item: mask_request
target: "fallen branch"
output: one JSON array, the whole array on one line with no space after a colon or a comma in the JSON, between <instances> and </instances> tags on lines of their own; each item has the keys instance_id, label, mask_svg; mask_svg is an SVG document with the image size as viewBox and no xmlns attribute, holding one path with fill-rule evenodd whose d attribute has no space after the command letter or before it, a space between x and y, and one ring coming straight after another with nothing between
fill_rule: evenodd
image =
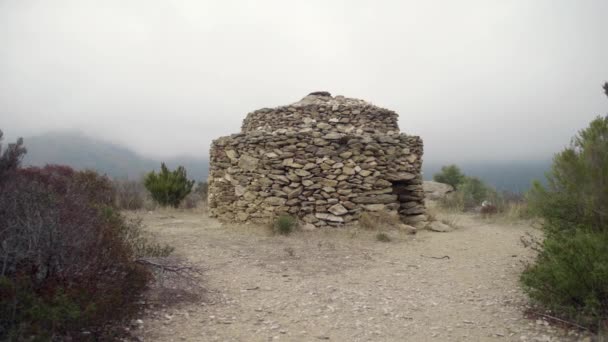
<instances>
[{"instance_id":1,"label":"fallen branch","mask_svg":"<svg viewBox=\"0 0 608 342\"><path fill-rule=\"evenodd\" d=\"M140 264L145 265L153 266L162 270L162 271L166 271L170 272L177 273L184 271L197 271L193 266L181 265L170 265L158 263L151 261L147 259L136 259L135 262Z\"/></svg>"},{"instance_id":2,"label":"fallen branch","mask_svg":"<svg viewBox=\"0 0 608 342\"><path fill-rule=\"evenodd\" d=\"M569 325L585 330L589 331L589 329L576 323L572 322L562 319L546 314L541 313L533 311L531 311L531 313L536 315L544 317L548 319L556 321Z\"/></svg>"},{"instance_id":3,"label":"fallen branch","mask_svg":"<svg viewBox=\"0 0 608 342\"><path fill-rule=\"evenodd\" d=\"M156 279L162 287L165 280L175 281L179 279L186 280L191 286L198 286L199 278L198 276L202 275L202 271L200 267L191 264L176 258L139 258L135 260L135 262L142 265L153 268L157 273Z\"/></svg>"},{"instance_id":4,"label":"fallen branch","mask_svg":"<svg viewBox=\"0 0 608 342\"><path fill-rule=\"evenodd\" d=\"M426 256L421 254L422 257L437 259L449 259L451 258L447 255L445 255L441 257L430 256Z\"/></svg>"}]
</instances>

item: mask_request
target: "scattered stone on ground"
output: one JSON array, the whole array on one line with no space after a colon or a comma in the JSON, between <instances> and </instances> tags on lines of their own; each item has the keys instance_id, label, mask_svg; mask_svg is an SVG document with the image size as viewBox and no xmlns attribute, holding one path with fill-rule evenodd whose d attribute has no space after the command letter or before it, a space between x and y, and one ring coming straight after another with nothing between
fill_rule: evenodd
<instances>
[{"instance_id":1,"label":"scattered stone on ground","mask_svg":"<svg viewBox=\"0 0 608 342\"><path fill-rule=\"evenodd\" d=\"M426 228L432 231L439 232L449 232L454 231L452 227L446 224L439 221L431 221L433 222L429 222L426 226Z\"/></svg>"}]
</instances>

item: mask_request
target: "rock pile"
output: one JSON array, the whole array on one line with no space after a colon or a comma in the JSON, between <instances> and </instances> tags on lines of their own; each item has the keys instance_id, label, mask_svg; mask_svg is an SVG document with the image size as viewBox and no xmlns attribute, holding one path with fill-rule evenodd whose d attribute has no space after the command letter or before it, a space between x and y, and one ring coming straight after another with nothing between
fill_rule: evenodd
<instances>
[{"instance_id":1,"label":"rock pile","mask_svg":"<svg viewBox=\"0 0 608 342\"><path fill-rule=\"evenodd\" d=\"M333 226L356 222L363 211L396 211L406 223L426 222L423 191L420 171L422 162L423 146L420 137L399 133L396 112L374 106L364 101L337 96L332 98L327 92L316 92L294 104L273 109L263 109L249 113L243 123L242 132L213 141L210 152L209 198L210 214L224 221L243 221L265 222L283 213L299 217L303 221L316 226Z\"/></svg>"}]
</instances>

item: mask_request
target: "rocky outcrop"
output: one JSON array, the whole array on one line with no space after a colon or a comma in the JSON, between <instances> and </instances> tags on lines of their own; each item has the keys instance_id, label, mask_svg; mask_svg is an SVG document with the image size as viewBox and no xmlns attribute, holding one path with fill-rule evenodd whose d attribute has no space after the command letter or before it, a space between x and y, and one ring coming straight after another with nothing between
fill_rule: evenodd
<instances>
[{"instance_id":1,"label":"rocky outcrop","mask_svg":"<svg viewBox=\"0 0 608 342\"><path fill-rule=\"evenodd\" d=\"M426 198L430 200L437 200L441 199L445 197L450 193L454 191L454 189L451 185L433 181L423 181L423 187L425 194Z\"/></svg>"},{"instance_id":2,"label":"rocky outcrop","mask_svg":"<svg viewBox=\"0 0 608 342\"><path fill-rule=\"evenodd\" d=\"M420 137L399 133L396 113L372 105L364 101L337 96L333 97L321 92L307 97L295 104L274 109L263 109L249 114L243 124L242 133L220 138L213 141L210 152L209 198L210 215L226 221L254 221L263 222L284 213L299 217L304 222L317 226L333 226L356 222L361 212L385 210L397 212L405 221L419 221L425 217L424 194L420 175L423 147Z\"/></svg>"}]
</instances>

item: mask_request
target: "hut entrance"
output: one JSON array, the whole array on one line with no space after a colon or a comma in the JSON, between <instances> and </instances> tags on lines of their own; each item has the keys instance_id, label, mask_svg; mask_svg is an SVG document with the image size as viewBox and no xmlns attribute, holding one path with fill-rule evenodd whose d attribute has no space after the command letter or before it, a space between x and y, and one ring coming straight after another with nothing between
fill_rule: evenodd
<instances>
[{"instance_id":1,"label":"hut entrance","mask_svg":"<svg viewBox=\"0 0 608 342\"><path fill-rule=\"evenodd\" d=\"M392 193L398 196L398 201L400 205L399 210L399 215L403 218L410 215L409 211L416 206L418 198L411 192L417 188L410 180L400 180L398 181L392 181Z\"/></svg>"}]
</instances>

